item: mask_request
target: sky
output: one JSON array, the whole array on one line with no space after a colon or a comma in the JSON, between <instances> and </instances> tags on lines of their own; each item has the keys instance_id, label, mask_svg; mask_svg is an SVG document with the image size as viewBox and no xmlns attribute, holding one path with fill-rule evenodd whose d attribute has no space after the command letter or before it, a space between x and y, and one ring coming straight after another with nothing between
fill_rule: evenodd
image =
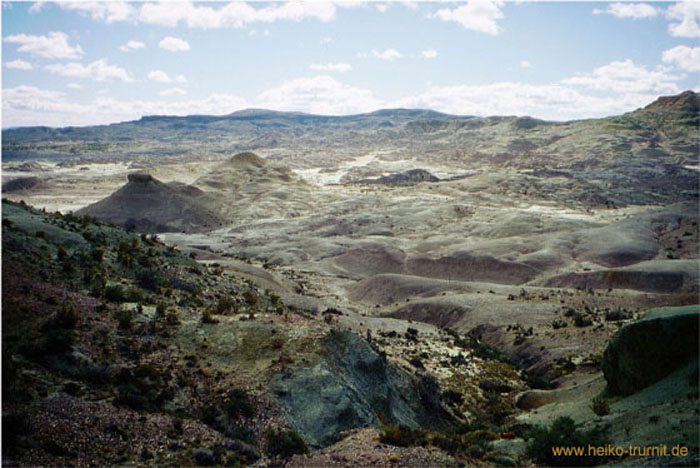
<instances>
[{"instance_id":1,"label":"sky","mask_svg":"<svg viewBox=\"0 0 700 468\"><path fill-rule=\"evenodd\" d=\"M555 2L484 0L455 2L370 1L287 1L273 2L99 2L2 2L2 128L39 125L56 127L104 124L137 119L145 115L227 114L250 107L331 115L357 114L384 108L420 108L461 115L527 115L549 120L572 120L620 114L648 104L659 96L700 89L700 2Z\"/></svg>"}]
</instances>

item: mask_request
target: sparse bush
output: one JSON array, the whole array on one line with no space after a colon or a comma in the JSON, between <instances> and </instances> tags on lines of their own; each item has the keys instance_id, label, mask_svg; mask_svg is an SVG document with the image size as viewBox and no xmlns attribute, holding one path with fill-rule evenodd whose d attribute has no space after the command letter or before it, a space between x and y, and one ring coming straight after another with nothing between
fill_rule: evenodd
<instances>
[{"instance_id":1,"label":"sparse bush","mask_svg":"<svg viewBox=\"0 0 700 468\"><path fill-rule=\"evenodd\" d=\"M216 314L223 315L232 310L233 306L233 300L228 296L224 296L219 299L216 308Z\"/></svg>"},{"instance_id":2,"label":"sparse bush","mask_svg":"<svg viewBox=\"0 0 700 468\"><path fill-rule=\"evenodd\" d=\"M497 349L470 336L469 339L469 347L475 356L487 360L495 360L509 364L513 364L509 358L504 353Z\"/></svg>"},{"instance_id":3,"label":"sparse bush","mask_svg":"<svg viewBox=\"0 0 700 468\"><path fill-rule=\"evenodd\" d=\"M463 451L465 447L463 443L455 438L440 436L436 436L431 439L431 444L453 455Z\"/></svg>"},{"instance_id":4,"label":"sparse bush","mask_svg":"<svg viewBox=\"0 0 700 468\"><path fill-rule=\"evenodd\" d=\"M415 358L409 358L409 363L414 367L418 369L425 369L425 367L421 359L413 357Z\"/></svg>"},{"instance_id":5,"label":"sparse bush","mask_svg":"<svg viewBox=\"0 0 700 468\"><path fill-rule=\"evenodd\" d=\"M246 301L250 306L254 306L257 304L258 300L258 296L252 291L244 291L243 296Z\"/></svg>"},{"instance_id":6,"label":"sparse bush","mask_svg":"<svg viewBox=\"0 0 700 468\"><path fill-rule=\"evenodd\" d=\"M253 416L255 411L255 407L248 394L245 390L235 388L229 391L227 400L226 401L224 407L227 413L230 417L235 419L241 417L249 418Z\"/></svg>"},{"instance_id":7,"label":"sparse bush","mask_svg":"<svg viewBox=\"0 0 700 468\"><path fill-rule=\"evenodd\" d=\"M78 315L76 311L73 307L64 305L56 314L51 322L51 326L54 327L66 329L74 329L77 324L79 319Z\"/></svg>"},{"instance_id":8,"label":"sparse bush","mask_svg":"<svg viewBox=\"0 0 700 468\"><path fill-rule=\"evenodd\" d=\"M214 324L218 323L218 320L214 319L209 309L205 309L202 313L201 322L204 324Z\"/></svg>"},{"instance_id":9,"label":"sparse bush","mask_svg":"<svg viewBox=\"0 0 700 468\"><path fill-rule=\"evenodd\" d=\"M442 400L447 402L452 405L457 406L463 403L464 399L462 394L453 390L447 390L441 394Z\"/></svg>"},{"instance_id":10,"label":"sparse bush","mask_svg":"<svg viewBox=\"0 0 700 468\"><path fill-rule=\"evenodd\" d=\"M580 313L576 313L574 316L574 325L577 327L584 327L591 326L593 321L589 318Z\"/></svg>"},{"instance_id":11,"label":"sparse bush","mask_svg":"<svg viewBox=\"0 0 700 468\"><path fill-rule=\"evenodd\" d=\"M599 416L604 416L610 414L610 408L607 399L601 396L598 396L593 399L590 407L595 414Z\"/></svg>"},{"instance_id":12,"label":"sparse bush","mask_svg":"<svg viewBox=\"0 0 700 468\"><path fill-rule=\"evenodd\" d=\"M625 320L629 318L628 314L618 309L615 310L607 311L605 315L605 320L608 321L614 321Z\"/></svg>"},{"instance_id":13,"label":"sparse bush","mask_svg":"<svg viewBox=\"0 0 700 468\"><path fill-rule=\"evenodd\" d=\"M155 271L149 268L144 268L139 274L137 279L139 286L143 288L154 292L158 292L159 288L165 283L159 274Z\"/></svg>"},{"instance_id":14,"label":"sparse bush","mask_svg":"<svg viewBox=\"0 0 700 468\"><path fill-rule=\"evenodd\" d=\"M288 458L296 454L305 454L309 452L308 447L300 434L294 430L283 431L278 429L269 429L266 434L267 442L265 448L267 454L274 457Z\"/></svg>"},{"instance_id":15,"label":"sparse bush","mask_svg":"<svg viewBox=\"0 0 700 468\"><path fill-rule=\"evenodd\" d=\"M126 297L124 290L120 285L113 285L107 286L104 290L104 296L108 301L113 302L125 302L127 298Z\"/></svg>"},{"instance_id":16,"label":"sparse bush","mask_svg":"<svg viewBox=\"0 0 700 468\"><path fill-rule=\"evenodd\" d=\"M380 442L391 445L404 447L417 446L424 446L427 442L426 431L421 429L416 429L403 425L390 425L384 427L383 432L380 436Z\"/></svg>"},{"instance_id":17,"label":"sparse bush","mask_svg":"<svg viewBox=\"0 0 700 468\"><path fill-rule=\"evenodd\" d=\"M165 316L167 312L167 307L165 303L163 302L159 302L156 307L156 312L155 310L156 317L157 317L161 318Z\"/></svg>"},{"instance_id":18,"label":"sparse bush","mask_svg":"<svg viewBox=\"0 0 700 468\"><path fill-rule=\"evenodd\" d=\"M530 432L530 441L527 447L527 455L539 463L549 466L586 466L599 464L603 461L600 457L590 456L584 451L584 455L554 455L552 447L572 447L603 446L607 443L605 430L597 427L587 431L579 430L571 417L559 417L549 427L537 426L533 427Z\"/></svg>"},{"instance_id":19,"label":"sparse bush","mask_svg":"<svg viewBox=\"0 0 700 468\"><path fill-rule=\"evenodd\" d=\"M554 388L554 384L550 381L544 377L540 375L529 373L525 373L525 381L528 386L533 389L541 389L546 390Z\"/></svg>"},{"instance_id":20,"label":"sparse bush","mask_svg":"<svg viewBox=\"0 0 700 468\"><path fill-rule=\"evenodd\" d=\"M101 248L94 248L91 253L91 256L92 260L98 263L103 261L105 251Z\"/></svg>"},{"instance_id":21,"label":"sparse bush","mask_svg":"<svg viewBox=\"0 0 700 468\"><path fill-rule=\"evenodd\" d=\"M568 326L568 323L562 320L554 319L551 325L553 329L555 329L564 328Z\"/></svg>"},{"instance_id":22,"label":"sparse bush","mask_svg":"<svg viewBox=\"0 0 700 468\"><path fill-rule=\"evenodd\" d=\"M60 261L64 260L67 256L67 252L65 248L62 246L58 246L57 251L57 257L59 261Z\"/></svg>"},{"instance_id":23,"label":"sparse bush","mask_svg":"<svg viewBox=\"0 0 700 468\"><path fill-rule=\"evenodd\" d=\"M124 310L119 310L117 313L116 318L118 322L118 328L121 330L131 330L133 323L133 312Z\"/></svg>"}]
</instances>

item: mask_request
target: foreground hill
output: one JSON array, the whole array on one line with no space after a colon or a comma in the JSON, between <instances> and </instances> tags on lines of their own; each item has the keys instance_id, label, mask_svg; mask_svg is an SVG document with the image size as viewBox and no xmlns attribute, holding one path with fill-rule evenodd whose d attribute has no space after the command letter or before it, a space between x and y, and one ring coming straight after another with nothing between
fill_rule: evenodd
<instances>
[{"instance_id":1,"label":"foreground hill","mask_svg":"<svg viewBox=\"0 0 700 468\"><path fill-rule=\"evenodd\" d=\"M492 418L486 407L505 403L508 399L494 396L485 404L477 377L488 367L490 382L508 382L509 390L524 386L515 368L476 351L473 360L443 364L440 382L425 366L439 365L440 353L469 355L477 344L424 325L413 329L400 322L385 338L363 338L338 326L334 317L346 315L335 309L323 314L287 306L271 291L264 293L245 280L225 272L220 266L204 267L150 235L134 236L121 229L86 218L49 214L18 204L3 202L3 461L23 465L110 464L193 465L251 463L262 458L268 464L312 448L332 445L345 430L394 423L437 432L456 427L465 414L476 414L485 424ZM456 451L445 453L435 449L386 452L382 457L410 463L411 457L432 464L455 464ZM409 354L403 351L400 359L388 359L387 351L422 349L424 364L408 364ZM441 389L449 375L459 376L460 386L445 394ZM377 442L375 437L361 449L370 452ZM309 389L314 389L320 399L308 399Z\"/></svg>"},{"instance_id":2,"label":"foreground hill","mask_svg":"<svg viewBox=\"0 0 700 468\"><path fill-rule=\"evenodd\" d=\"M193 232L214 229L221 226L222 220L217 214L208 209L202 199L204 193L196 188L174 184L165 184L145 173L133 173L128 175L128 183L107 198L78 211L78 214L90 216L123 226L139 232L159 232L182 231Z\"/></svg>"}]
</instances>

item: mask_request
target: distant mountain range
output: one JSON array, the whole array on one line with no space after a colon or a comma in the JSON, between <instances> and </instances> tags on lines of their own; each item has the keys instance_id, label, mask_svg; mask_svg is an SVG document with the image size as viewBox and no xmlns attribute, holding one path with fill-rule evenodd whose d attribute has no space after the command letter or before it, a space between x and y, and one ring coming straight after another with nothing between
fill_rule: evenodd
<instances>
[{"instance_id":1,"label":"distant mountain range","mask_svg":"<svg viewBox=\"0 0 700 468\"><path fill-rule=\"evenodd\" d=\"M4 130L2 147L4 159L68 158L78 156L89 158L141 158L155 156L218 154L229 156L241 151L255 150L266 157L284 157L286 162L294 162L294 155L333 150L353 155L375 150L423 155L438 154L470 161L530 166L532 158L550 165L552 160L579 161L602 156L670 157L676 160L697 160L698 128L700 124L700 96L695 92L687 91L676 96L662 97L645 107L621 116L566 122L549 122L527 117L482 117L450 115L428 110L404 109L387 109L365 114L345 116L325 116L291 112L249 109L222 116L146 116L138 120L108 125L64 128L28 127Z\"/></svg>"}]
</instances>

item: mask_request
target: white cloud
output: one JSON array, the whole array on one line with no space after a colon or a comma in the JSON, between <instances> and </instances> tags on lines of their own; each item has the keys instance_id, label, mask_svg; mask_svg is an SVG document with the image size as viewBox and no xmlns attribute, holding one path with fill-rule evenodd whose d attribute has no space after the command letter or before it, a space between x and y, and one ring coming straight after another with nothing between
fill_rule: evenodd
<instances>
[{"instance_id":1,"label":"white cloud","mask_svg":"<svg viewBox=\"0 0 700 468\"><path fill-rule=\"evenodd\" d=\"M383 51L379 51L375 49L368 53L361 52L357 54L359 58L360 57L370 57L377 58L383 60L390 60L399 59L405 56L394 48L389 48Z\"/></svg>"},{"instance_id":2,"label":"white cloud","mask_svg":"<svg viewBox=\"0 0 700 468\"><path fill-rule=\"evenodd\" d=\"M164 96L181 96L186 94L185 90L181 88L173 87L175 88L170 88L159 92L159 95Z\"/></svg>"},{"instance_id":3,"label":"white cloud","mask_svg":"<svg viewBox=\"0 0 700 468\"><path fill-rule=\"evenodd\" d=\"M656 8L648 4L642 3L612 3L605 9L594 9L593 14L609 14L619 18L631 18L635 19L655 17L659 12Z\"/></svg>"},{"instance_id":4,"label":"white cloud","mask_svg":"<svg viewBox=\"0 0 700 468\"><path fill-rule=\"evenodd\" d=\"M129 75L127 71L119 66L111 65L102 59L91 63L85 66L81 63L75 62L64 64L54 64L45 66L46 70L52 73L67 77L90 78L99 81L118 81L129 82L134 81Z\"/></svg>"},{"instance_id":5,"label":"white cloud","mask_svg":"<svg viewBox=\"0 0 700 468\"><path fill-rule=\"evenodd\" d=\"M301 78L285 82L278 86L261 93L258 98L257 106L286 111L298 111L328 115L350 114L371 111L380 107L380 101L375 98L371 91L351 86L340 82L332 77L323 75L309 78Z\"/></svg>"},{"instance_id":6,"label":"white cloud","mask_svg":"<svg viewBox=\"0 0 700 468\"><path fill-rule=\"evenodd\" d=\"M389 8L389 5L387 4L375 4L374 6L376 10L382 13L386 12Z\"/></svg>"},{"instance_id":7,"label":"white cloud","mask_svg":"<svg viewBox=\"0 0 700 468\"><path fill-rule=\"evenodd\" d=\"M41 35L41 36L22 34L11 35L4 38L5 42L21 44L18 51L41 57L50 58L73 59L78 58L83 55L83 51L79 45L71 46L68 43L68 35L62 32L49 32L47 36Z\"/></svg>"},{"instance_id":8,"label":"white cloud","mask_svg":"<svg viewBox=\"0 0 700 468\"><path fill-rule=\"evenodd\" d=\"M681 45L664 51L662 55L662 61L666 63L672 63L682 70L693 72L700 72L700 47L689 47Z\"/></svg>"},{"instance_id":9,"label":"white cloud","mask_svg":"<svg viewBox=\"0 0 700 468\"><path fill-rule=\"evenodd\" d=\"M9 62L5 62L4 65L7 68L13 69L28 70L32 70L33 68L32 64L23 60L19 59Z\"/></svg>"},{"instance_id":10,"label":"white cloud","mask_svg":"<svg viewBox=\"0 0 700 468\"><path fill-rule=\"evenodd\" d=\"M133 4L117 1L77 1L75 2L56 2L63 9L68 10L77 11L85 15L89 15L93 20L100 20L109 23L131 20L135 18L137 11Z\"/></svg>"},{"instance_id":11,"label":"white cloud","mask_svg":"<svg viewBox=\"0 0 700 468\"><path fill-rule=\"evenodd\" d=\"M156 81L164 83L168 83L172 82L172 80L167 73L161 70L155 70L148 73L147 76L148 80Z\"/></svg>"},{"instance_id":12,"label":"white cloud","mask_svg":"<svg viewBox=\"0 0 700 468\"><path fill-rule=\"evenodd\" d=\"M438 56L438 52L434 49L426 49L428 50L423 50L421 53L421 57L428 59L436 58Z\"/></svg>"},{"instance_id":13,"label":"white cloud","mask_svg":"<svg viewBox=\"0 0 700 468\"><path fill-rule=\"evenodd\" d=\"M666 11L667 18L673 21L678 21L669 24L668 29L670 34L675 37L682 37L695 38L700 37L700 26L697 24L700 17L700 2L692 1L694 2L687 1L677 3L669 7Z\"/></svg>"},{"instance_id":14,"label":"white cloud","mask_svg":"<svg viewBox=\"0 0 700 468\"><path fill-rule=\"evenodd\" d=\"M68 88L75 89L82 89L82 87L80 84L76 83L69 83L66 85Z\"/></svg>"},{"instance_id":15,"label":"white cloud","mask_svg":"<svg viewBox=\"0 0 700 468\"><path fill-rule=\"evenodd\" d=\"M144 3L141 7L138 17L141 22L171 27L183 23L192 28L215 28L228 27L241 28L248 24L256 22L272 23L279 20L300 21L306 19L316 19L322 21L330 21L335 17L336 9L335 5L330 2L289 1L260 8L256 8L244 2L231 2L219 8L214 8L210 6L196 5L191 2L170 2Z\"/></svg>"},{"instance_id":16,"label":"white cloud","mask_svg":"<svg viewBox=\"0 0 700 468\"><path fill-rule=\"evenodd\" d=\"M344 72L352 70L352 65L345 63L327 63L323 64L315 63L310 65L311 70L323 71Z\"/></svg>"},{"instance_id":17,"label":"white cloud","mask_svg":"<svg viewBox=\"0 0 700 468\"><path fill-rule=\"evenodd\" d=\"M668 67L658 66L654 70L649 70L644 66L636 65L632 60L628 59L624 61L618 61L596 68L591 73L581 74L562 80L562 83L572 85L581 86L600 91L609 91L617 93L631 93L660 95L676 93L680 90L675 82L686 77L682 75L675 75L671 73Z\"/></svg>"},{"instance_id":18,"label":"white cloud","mask_svg":"<svg viewBox=\"0 0 700 468\"><path fill-rule=\"evenodd\" d=\"M523 68L531 68L532 66L530 62L526 60L522 60L520 63L520 67Z\"/></svg>"},{"instance_id":19,"label":"white cloud","mask_svg":"<svg viewBox=\"0 0 700 468\"><path fill-rule=\"evenodd\" d=\"M4 126L23 126L32 125L65 126L96 125L138 119L145 115L189 115L193 114L224 115L250 106L245 100L237 96L228 94L213 94L203 99L178 101L169 99L153 101L131 100L123 101L101 96L87 104L79 104L66 100L65 93L28 86L18 86L20 87L3 89L2 109Z\"/></svg>"},{"instance_id":20,"label":"white cloud","mask_svg":"<svg viewBox=\"0 0 700 468\"><path fill-rule=\"evenodd\" d=\"M190 46L187 41L177 38L168 36L163 39L159 42L159 47L171 51L190 51Z\"/></svg>"},{"instance_id":21,"label":"white cloud","mask_svg":"<svg viewBox=\"0 0 700 468\"><path fill-rule=\"evenodd\" d=\"M159 82L164 83L173 83L171 82L183 83L187 82L187 81L184 75L177 75L171 78L165 71L159 70L153 70L147 74L147 78L150 80Z\"/></svg>"},{"instance_id":22,"label":"white cloud","mask_svg":"<svg viewBox=\"0 0 700 468\"><path fill-rule=\"evenodd\" d=\"M29 15L30 14L36 14L40 12L47 4L49 2L45 1L37 1L32 4L28 10Z\"/></svg>"},{"instance_id":23,"label":"white cloud","mask_svg":"<svg viewBox=\"0 0 700 468\"><path fill-rule=\"evenodd\" d=\"M330 37L324 37L318 42L322 45L325 45L330 43L331 41L332 43L332 38Z\"/></svg>"},{"instance_id":24,"label":"white cloud","mask_svg":"<svg viewBox=\"0 0 700 468\"><path fill-rule=\"evenodd\" d=\"M143 48L145 47L145 43L138 41L133 40L129 40L125 45L120 46L120 50L123 51L129 51Z\"/></svg>"},{"instance_id":25,"label":"white cloud","mask_svg":"<svg viewBox=\"0 0 700 468\"><path fill-rule=\"evenodd\" d=\"M560 84L532 85L515 82L501 82L485 85L429 86L423 93L390 103L389 107L427 108L451 114L487 116L492 115L527 115L550 120L565 120L598 117L619 114L643 106L654 100L658 95L638 94L630 94L618 96L602 97L587 95L570 87Z\"/></svg>"},{"instance_id":26,"label":"white cloud","mask_svg":"<svg viewBox=\"0 0 700 468\"><path fill-rule=\"evenodd\" d=\"M498 35L502 29L498 24L498 20L504 17L500 7L503 5L503 0L469 0L464 4L452 9L441 9L430 16L445 21L452 21L458 23L467 29L492 35Z\"/></svg>"}]
</instances>

